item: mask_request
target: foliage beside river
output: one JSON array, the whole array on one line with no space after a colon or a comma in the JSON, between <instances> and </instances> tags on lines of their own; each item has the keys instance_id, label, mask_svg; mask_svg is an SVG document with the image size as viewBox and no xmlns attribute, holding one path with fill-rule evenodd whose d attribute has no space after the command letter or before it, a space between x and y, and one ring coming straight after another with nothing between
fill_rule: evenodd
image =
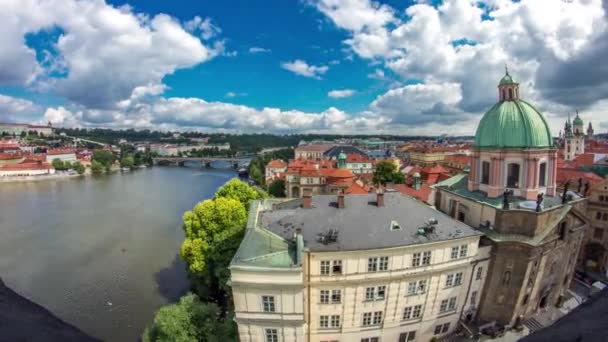
<instances>
[{"instance_id":1,"label":"foliage beside river","mask_svg":"<svg viewBox=\"0 0 608 342\"><path fill-rule=\"evenodd\" d=\"M186 263L193 293L187 295L181 298L179 303L164 307L159 310L151 326L146 329L142 337L144 341L224 341L238 341L237 327L233 320L234 316L232 298L227 282L230 276L228 266L244 235L247 218L247 211L252 201L267 197L266 193L237 179L233 179L217 190L214 198L200 202L192 210L185 213L183 219L183 226L186 237L179 254Z\"/></svg>"}]
</instances>

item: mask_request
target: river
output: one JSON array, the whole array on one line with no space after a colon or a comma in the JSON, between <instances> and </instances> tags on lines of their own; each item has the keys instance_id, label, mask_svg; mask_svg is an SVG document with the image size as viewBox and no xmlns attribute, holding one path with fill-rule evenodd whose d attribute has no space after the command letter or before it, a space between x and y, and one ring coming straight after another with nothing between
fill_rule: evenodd
<instances>
[{"instance_id":1,"label":"river","mask_svg":"<svg viewBox=\"0 0 608 342\"><path fill-rule=\"evenodd\" d=\"M184 237L181 225L182 214L201 200L212 197L218 187L236 175L234 171L208 170L193 168L155 167L128 173L118 173L106 176L26 183L0 184L0 275L9 286L22 295L45 307L61 318L93 336L108 341L136 341L159 307L178 299L188 287L184 266L179 258L178 251Z\"/></svg>"}]
</instances>

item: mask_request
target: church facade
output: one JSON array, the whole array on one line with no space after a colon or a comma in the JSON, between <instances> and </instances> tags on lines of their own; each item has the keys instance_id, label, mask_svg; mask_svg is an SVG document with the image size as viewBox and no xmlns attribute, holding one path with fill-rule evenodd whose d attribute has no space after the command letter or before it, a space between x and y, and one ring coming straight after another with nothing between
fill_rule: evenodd
<instances>
[{"instance_id":1,"label":"church facade","mask_svg":"<svg viewBox=\"0 0 608 342\"><path fill-rule=\"evenodd\" d=\"M556 164L557 152L547 120L532 105L520 98L519 85L507 72L498 85L499 100L481 119L475 136L470 174L455 177L437 185L436 207L452 217L464 222L485 234L482 240L486 240L492 247L490 266L477 317L478 322L496 322L506 325L517 325L542 308L552 305L559 305L570 284L575 267L578 251L588 223L585 213L585 198L572 191L558 193L556 186ZM577 117L572 135L582 132L582 120Z\"/></svg>"}]
</instances>

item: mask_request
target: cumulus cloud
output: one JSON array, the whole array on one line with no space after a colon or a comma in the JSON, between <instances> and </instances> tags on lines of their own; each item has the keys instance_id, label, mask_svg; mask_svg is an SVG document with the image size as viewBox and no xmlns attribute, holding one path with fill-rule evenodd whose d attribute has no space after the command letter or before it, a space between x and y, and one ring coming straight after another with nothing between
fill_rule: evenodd
<instances>
[{"instance_id":1,"label":"cumulus cloud","mask_svg":"<svg viewBox=\"0 0 608 342\"><path fill-rule=\"evenodd\" d=\"M208 40L220 34L222 30L217 26L213 24L211 18L205 18L204 20L199 16L195 16L194 18L188 21L184 24L184 28L188 31L194 33L200 33L200 35L204 40Z\"/></svg>"},{"instance_id":2,"label":"cumulus cloud","mask_svg":"<svg viewBox=\"0 0 608 342\"><path fill-rule=\"evenodd\" d=\"M39 105L37 105L31 101L25 99L8 96L0 94L0 122L6 121L10 122L15 121L23 121L31 119L32 116L39 113L42 109Z\"/></svg>"},{"instance_id":3,"label":"cumulus cloud","mask_svg":"<svg viewBox=\"0 0 608 342\"><path fill-rule=\"evenodd\" d=\"M261 47L250 47L248 51L252 54L264 53L271 52L271 51L272 50Z\"/></svg>"},{"instance_id":4,"label":"cumulus cloud","mask_svg":"<svg viewBox=\"0 0 608 342\"><path fill-rule=\"evenodd\" d=\"M329 92L328 91L328 96L332 98L344 98L352 96L356 93L356 91L351 89L344 89L342 90L333 90Z\"/></svg>"},{"instance_id":5,"label":"cumulus cloud","mask_svg":"<svg viewBox=\"0 0 608 342\"><path fill-rule=\"evenodd\" d=\"M218 41L206 45L175 19L165 14L150 16L134 12L129 6L115 7L99 1L49 0L8 0L0 2L0 84L28 85L38 78L43 89L51 89L71 101L91 107L106 108L113 106L118 101L127 99L135 88L149 84L160 84L165 76L181 68L187 68L206 61L220 53L224 42ZM44 68L36 60L34 50L25 45L24 34L41 32L56 28L63 32L54 44L57 51L50 58L60 60L66 71L66 77L52 77L47 74L47 79L40 80ZM184 25L201 33L203 39L211 39L220 31L207 19L196 18Z\"/></svg>"},{"instance_id":6,"label":"cumulus cloud","mask_svg":"<svg viewBox=\"0 0 608 342\"><path fill-rule=\"evenodd\" d=\"M307 64L304 60L297 59L291 62L285 62L281 63L281 67L294 73L301 76L318 79L321 79L321 75L325 74L329 70L329 66L316 66Z\"/></svg>"}]
</instances>

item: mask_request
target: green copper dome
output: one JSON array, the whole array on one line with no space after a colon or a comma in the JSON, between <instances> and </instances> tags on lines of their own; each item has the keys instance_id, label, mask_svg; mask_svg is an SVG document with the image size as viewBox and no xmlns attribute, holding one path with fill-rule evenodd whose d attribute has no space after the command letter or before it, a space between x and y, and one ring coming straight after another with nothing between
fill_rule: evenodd
<instances>
[{"instance_id":1,"label":"green copper dome","mask_svg":"<svg viewBox=\"0 0 608 342\"><path fill-rule=\"evenodd\" d=\"M516 83L511 76L507 72L504 77L500 80L499 85L513 84L517 84Z\"/></svg>"},{"instance_id":2,"label":"green copper dome","mask_svg":"<svg viewBox=\"0 0 608 342\"><path fill-rule=\"evenodd\" d=\"M573 125L578 126L583 126L583 122L581 118L579 116L577 112L577 115L573 121Z\"/></svg>"},{"instance_id":3,"label":"green copper dome","mask_svg":"<svg viewBox=\"0 0 608 342\"><path fill-rule=\"evenodd\" d=\"M343 160L347 158L346 154L344 152L340 152L339 156L338 154L338 159Z\"/></svg>"},{"instance_id":4,"label":"green copper dome","mask_svg":"<svg viewBox=\"0 0 608 342\"><path fill-rule=\"evenodd\" d=\"M529 149L532 148L548 148L553 147L553 139L547 122L542 114L536 110L533 106L522 100L517 99L508 101L501 101L496 104L484 115L479 124L475 136L474 147L482 149L505 148Z\"/></svg>"}]
</instances>

